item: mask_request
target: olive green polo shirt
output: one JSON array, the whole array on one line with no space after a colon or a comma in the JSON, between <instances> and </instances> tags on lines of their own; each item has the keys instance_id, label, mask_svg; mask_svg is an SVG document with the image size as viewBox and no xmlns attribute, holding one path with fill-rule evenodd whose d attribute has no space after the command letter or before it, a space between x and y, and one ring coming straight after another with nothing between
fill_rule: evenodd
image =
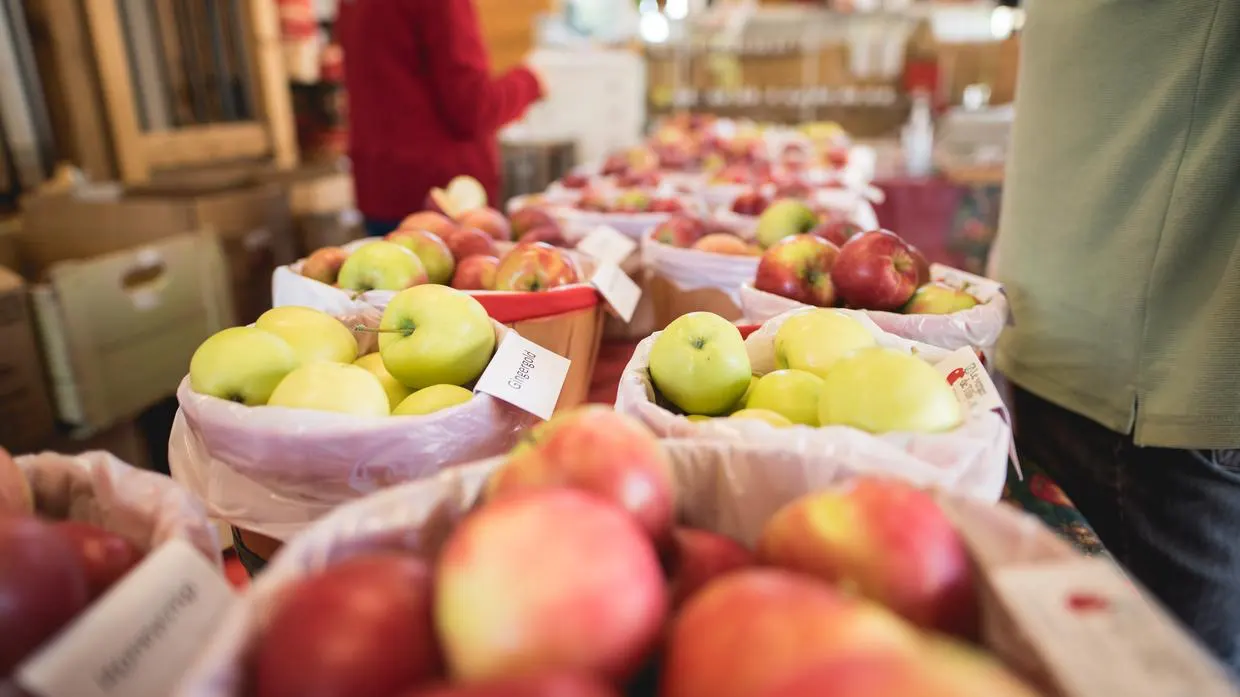
<instances>
[{"instance_id":1,"label":"olive green polo shirt","mask_svg":"<svg viewBox=\"0 0 1240 697\"><path fill-rule=\"evenodd\" d=\"M1016 385L1122 433L1132 433L1139 445L1191 448L1240 448L1240 0L1029 0L1012 146L1006 179L996 270L1009 295L1015 323L1001 340L997 363Z\"/></svg>"}]
</instances>

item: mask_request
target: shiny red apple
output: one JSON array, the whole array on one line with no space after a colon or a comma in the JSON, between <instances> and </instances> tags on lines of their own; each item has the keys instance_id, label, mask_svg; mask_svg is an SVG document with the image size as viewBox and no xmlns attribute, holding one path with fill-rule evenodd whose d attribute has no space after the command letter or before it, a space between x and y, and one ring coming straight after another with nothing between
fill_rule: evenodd
<instances>
[{"instance_id":1,"label":"shiny red apple","mask_svg":"<svg viewBox=\"0 0 1240 697\"><path fill-rule=\"evenodd\" d=\"M825 220L809 233L823 238L839 247L843 246L850 238L864 231L849 219L837 217Z\"/></svg>"},{"instance_id":2,"label":"shiny red apple","mask_svg":"<svg viewBox=\"0 0 1240 697\"><path fill-rule=\"evenodd\" d=\"M832 270L840 254L839 248L822 238L811 234L803 234L784 238L767 249L760 260L754 283L756 289L790 298L802 303L822 307L829 307L836 304L836 291L832 281Z\"/></svg>"},{"instance_id":3,"label":"shiny red apple","mask_svg":"<svg viewBox=\"0 0 1240 697\"><path fill-rule=\"evenodd\" d=\"M762 214L770 204L771 200L760 192L756 190L751 190L740 195L732 202L731 211L739 215L750 216L758 216Z\"/></svg>"},{"instance_id":4,"label":"shiny red apple","mask_svg":"<svg viewBox=\"0 0 1240 697\"><path fill-rule=\"evenodd\" d=\"M497 250L494 239L488 233L472 228L458 228L450 233L444 240L452 254L455 261L459 262L468 257L477 255L496 256Z\"/></svg>"},{"instance_id":5,"label":"shiny red apple","mask_svg":"<svg viewBox=\"0 0 1240 697\"><path fill-rule=\"evenodd\" d=\"M498 257L485 255L474 255L462 259L457 265L450 286L460 290L493 290L496 272L499 262Z\"/></svg>"},{"instance_id":6,"label":"shiny red apple","mask_svg":"<svg viewBox=\"0 0 1240 697\"><path fill-rule=\"evenodd\" d=\"M659 243L684 248L689 247L707 234L706 226L700 219L685 215L677 215L658 225L652 233L652 238Z\"/></svg>"},{"instance_id":7,"label":"shiny red apple","mask_svg":"<svg viewBox=\"0 0 1240 697\"><path fill-rule=\"evenodd\" d=\"M562 250L542 242L519 244L502 257L496 272L495 290L508 291L542 291L578 282L580 275L575 263Z\"/></svg>"},{"instance_id":8,"label":"shiny red apple","mask_svg":"<svg viewBox=\"0 0 1240 697\"><path fill-rule=\"evenodd\" d=\"M888 231L876 230L857 235L842 246L831 272L831 278L840 297L851 307L862 309L892 311L897 310L909 300L920 284L919 279L921 271L909 245L896 235Z\"/></svg>"}]
</instances>

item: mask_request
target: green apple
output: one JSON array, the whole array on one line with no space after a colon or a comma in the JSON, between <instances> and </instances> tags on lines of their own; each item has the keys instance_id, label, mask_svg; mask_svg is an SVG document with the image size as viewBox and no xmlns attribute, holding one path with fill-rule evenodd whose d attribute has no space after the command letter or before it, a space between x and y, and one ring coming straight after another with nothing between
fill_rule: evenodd
<instances>
[{"instance_id":1,"label":"green apple","mask_svg":"<svg viewBox=\"0 0 1240 697\"><path fill-rule=\"evenodd\" d=\"M297 354L287 341L272 333L255 327L235 327L220 331L203 342L194 353L190 362L190 385L195 392L251 406L260 406L266 404L279 383L298 366Z\"/></svg>"},{"instance_id":2,"label":"green apple","mask_svg":"<svg viewBox=\"0 0 1240 697\"><path fill-rule=\"evenodd\" d=\"M378 353L370 353L356 360L354 364L368 371L378 379L388 397L390 408L394 411L398 405L411 395L412 391L401 383L388 372L382 361L382 356Z\"/></svg>"},{"instance_id":3,"label":"green apple","mask_svg":"<svg viewBox=\"0 0 1240 697\"><path fill-rule=\"evenodd\" d=\"M759 380L759 376L752 376L745 392L732 407L732 411L738 411L744 409L748 406L748 402L752 394L754 386L756 385Z\"/></svg>"},{"instance_id":4,"label":"green apple","mask_svg":"<svg viewBox=\"0 0 1240 697\"><path fill-rule=\"evenodd\" d=\"M728 418L735 419L748 419L759 420L778 428L790 427L795 424L784 416L773 411L765 409L747 408L734 413Z\"/></svg>"},{"instance_id":5,"label":"green apple","mask_svg":"<svg viewBox=\"0 0 1240 697\"><path fill-rule=\"evenodd\" d=\"M380 324L380 352L387 371L408 388L419 390L433 385L446 384L462 386L476 380L487 366L496 347L495 333L486 310L476 299L460 291L442 285L424 285L407 289L394 296L384 311Z\"/></svg>"},{"instance_id":6,"label":"green apple","mask_svg":"<svg viewBox=\"0 0 1240 697\"><path fill-rule=\"evenodd\" d=\"M339 320L319 310L297 306L286 306L269 310L259 317L254 326L282 337L293 348L301 365L321 361L341 363L351 363L357 358L358 344L352 332Z\"/></svg>"},{"instance_id":7,"label":"green apple","mask_svg":"<svg viewBox=\"0 0 1240 697\"><path fill-rule=\"evenodd\" d=\"M473 393L469 390L456 385L442 384L427 387L417 391L401 402L393 411L393 415L402 416L424 415L433 413L437 411L469 402L473 397Z\"/></svg>"},{"instance_id":8,"label":"green apple","mask_svg":"<svg viewBox=\"0 0 1240 697\"><path fill-rule=\"evenodd\" d=\"M736 326L720 316L707 312L692 312L676 318L657 336L651 349L649 371L653 383L662 395L686 414L725 415L744 394L751 381L752 371L745 344Z\"/></svg>"},{"instance_id":9,"label":"green apple","mask_svg":"<svg viewBox=\"0 0 1240 697\"><path fill-rule=\"evenodd\" d=\"M301 366L287 375L276 388L267 404L269 406L332 412L362 416L386 417L391 413L388 397L378 379L374 375L362 368L351 364L317 362Z\"/></svg>"},{"instance_id":10,"label":"green apple","mask_svg":"<svg viewBox=\"0 0 1240 697\"><path fill-rule=\"evenodd\" d=\"M437 234L423 230L406 228L390 233L386 239L409 249L417 255L426 271L429 282L435 284L446 284L451 281L455 267L453 254L443 239Z\"/></svg>"},{"instance_id":11,"label":"green apple","mask_svg":"<svg viewBox=\"0 0 1240 697\"><path fill-rule=\"evenodd\" d=\"M756 235L759 245L764 248L768 248L783 238L795 235L810 233L819 223L818 217L805 202L794 199L784 199L775 202L764 211L759 218Z\"/></svg>"},{"instance_id":12,"label":"green apple","mask_svg":"<svg viewBox=\"0 0 1240 697\"><path fill-rule=\"evenodd\" d=\"M690 414L685 417L688 421L697 423L711 421L714 417L704 415L696 414Z\"/></svg>"},{"instance_id":13,"label":"green apple","mask_svg":"<svg viewBox=\"0 0 1240 697\"><path fill-rule=\"evenodd\" d=\"M873 433L900 432L934 433L951 430L963 421L963 410L952 389L942 375L928 363L914 356L890 349L870 347L837 362L824 378L819 401L819 420L822 425L846 425Z\"/></svg>"},{"instance_id":14,"label":"green apple","mask_svg":"<svg viewBox=\"0 0 1240 697\"><path fill-rule=\"evenodd\" d=\"M979 304L978 299L964 290L958 289L941 282L932 282L919 287L902 310L905 314L948 314L971 309Z\"/></svg>"},{"instance_id":15,"label":"green apple","mask_svg":"<svg viewBox=\"0 0 1240 697\"><path fill-rule=\"evenodd\" d=\"M775 334L775 355L777 367L781 369L793 369L806 371L824 378L835 362L858 350L877 346L877 341L867 328L856 320L838 311L827 309L814 309L801 312L787 319Z\"/></svg>"},{"instance_id":16,"label":"green apple","mask_svg":"<svg viewBox=\"0 0 1240 697\"><path fill-rule=\"evenodd\" d=\"M747 410L768 410L781 415L793 423L818 427L818 402L823 380L815 374L800 370L786 369L775 371L762 377L753 388L747 403Z\"/></svg>"},{"instance_id":17,"label":"green apple","mask_svg":"<svg viewBox=\"0 0 1240 697\"><path fill-rule=\"evenodd\" d=\"M385 241L375 241L363 245L351 254L341 267L337 283L343 289L356 291L387 290L395 291L427 283L427 272L417 255L409 249L396 243Z\"/></svg>"}]
</instances>

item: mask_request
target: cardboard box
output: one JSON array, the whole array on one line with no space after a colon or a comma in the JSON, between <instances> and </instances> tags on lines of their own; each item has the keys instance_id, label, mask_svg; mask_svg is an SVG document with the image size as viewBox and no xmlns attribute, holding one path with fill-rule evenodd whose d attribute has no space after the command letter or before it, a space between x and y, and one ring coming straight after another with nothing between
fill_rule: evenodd
<instances>
[{"instance_id":1,"label":"cardboard box","mask_svg":"<svg viewBox=\"0 0 1240 697\"><path fill-rule=\"evenodd\" d=\"M242 323L251 321L271 306L270 279L274 269L297 259L287 195L279 185L255 183L253 177L224 177L205 175L127 189L114 184L88 185L68 194L32 196L22 201L26 213L19 249L30 274L41 275L56 262L91 258L193 231L213 229L222 244L233 289L235 319Z\"/></svg>"},{"instance_id":2,"label":"cardboard box","mask_svg":"<svg viewBox=\"0 0 1240 697\"><path fill-rule=\"evenodd\" d=\"M37 342L33 315L30 311L26 286L21 277L9 270L0 267L0 445L13 451L25 451L37 448L53 433L55 426L51 399L48 390L43 363Z\"/></svg>"},{"instance_id":3,"label":"cardboard box","mask_svg":"<svg viewBox=\"0 0 1240 697\"><path fill-rule=\"evenodd\" d=\"M83 433L95 432L134 416L147 407L174 393L197 346L211 334L232 324L232 303L220 243L212 234L184 234L86 260L58 262L46 269L46 280L30 290L48 368L54 401L60 419Z\"/></svg>"},{"instance_id":4,"label":"cardboard box","mask_svg":"<svg viewBox=\"0 0 1240 697\"><path fill-rule=\"evenodd\" d=\"M702 311L713 313L734 322L742 318L744 312L728 294L715 288L703 288L692 290L684 290L671 281L656 273L650 273L649 289L655 313L655 331L663 329L674 319L689 312Z\"/></svg>"}]
</instances>

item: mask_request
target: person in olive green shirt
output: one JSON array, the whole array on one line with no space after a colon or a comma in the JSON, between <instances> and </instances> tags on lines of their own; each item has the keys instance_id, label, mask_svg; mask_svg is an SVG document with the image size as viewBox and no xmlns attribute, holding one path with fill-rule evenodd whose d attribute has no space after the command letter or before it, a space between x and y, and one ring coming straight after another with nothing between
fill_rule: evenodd
<instances>
[{"instance_id":1,"label":"person in olive green shirt","mask_svg":"<svg viewBox=\"0 0 1240 697\"><path fill-rule=\"evenodd\" d=\"M1028 0L1014 130L994 269L1010 297L1014 323L1000 342L997 364L1013 385L1018 450L1056 478L1117 559L1205 641L1235 672L1240 673L1240 3L1235 0Z\"/></svg>"}]
</instances>

